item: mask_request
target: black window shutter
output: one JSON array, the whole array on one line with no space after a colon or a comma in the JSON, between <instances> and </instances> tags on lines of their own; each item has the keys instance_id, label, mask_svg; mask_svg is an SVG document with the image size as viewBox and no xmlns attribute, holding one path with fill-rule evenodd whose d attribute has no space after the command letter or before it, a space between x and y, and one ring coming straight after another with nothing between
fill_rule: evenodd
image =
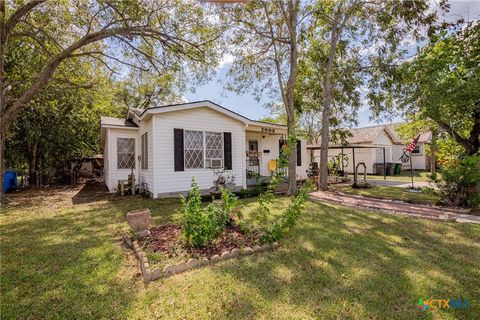
<instances>
[{"instance_id":1,"label":"black window shutter","mask_svg":"<svg viewBox=\"0 0 480 320\"><path fill-rule=\"evenodd\" d=\"M174 171L184 171L184 142L183 129L176 129L175 127L174 132Z\"/></svg>"},{"instance_id":2,"label":"black window shutter","mask_svg":"<svg viewBox=\"0 0 480 320\"><path fill-rule=\"evenodd\" d=\"M301 166L301 140L297 140L296 153L297 166Z\"/></svg>"},{"instance_id":3,"label":"black window shutter","mask_svg":"<svg viewBox=\"0 0 480 320\"><path fill-rule=\"evenodd\" d=\"M231 132L224 132L224 169L227 170L232 170L232 145Z\"/></svg>"}]
</instances>

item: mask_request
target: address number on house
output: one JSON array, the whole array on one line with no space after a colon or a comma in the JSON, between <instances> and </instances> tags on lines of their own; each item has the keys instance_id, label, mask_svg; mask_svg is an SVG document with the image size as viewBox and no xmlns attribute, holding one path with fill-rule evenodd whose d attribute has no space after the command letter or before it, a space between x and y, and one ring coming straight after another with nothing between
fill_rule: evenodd
<instances>
[{"instance_id":1,"label":"address number on house","mask_svg":"<svg viewBox=\"0 0 480 320\"><path fill-rule=\"evenodd\" d=\"M275 133L275 129L273 128L262 127L261 131L264 133Z\"/></svg>"}]
</instances>

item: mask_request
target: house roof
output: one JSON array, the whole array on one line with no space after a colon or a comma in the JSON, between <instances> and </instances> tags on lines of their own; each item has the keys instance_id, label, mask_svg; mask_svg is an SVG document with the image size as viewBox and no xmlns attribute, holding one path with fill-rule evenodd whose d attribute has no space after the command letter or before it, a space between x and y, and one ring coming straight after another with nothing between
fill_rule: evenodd
<instances>
[{"instance_id":1,"label":"house roof","mask_svg":"<svg viewBox=\"0 0 480 320\"><path fill-rule=\"evenodd\" d=\"M382 132L386 132L392 140L394 144L400 144L402 143L400 139L392 127L389 127L389 125L377 125L375 126L371 126L360 128L355 128L350 131L352 135L346 139L348 144L373 144L374 142L379 136Z\"/></svg>"},{"instance_id":2,"label":"house roof","mask_svg":"<svg viewBox=\"0 0 480 320\"><path fill-rule=\"evenodd\" d=\"M202 107L206 107L215 110L228 116L238 120L246 124L259 125L266 125L281 128L287 128L287 126L273 123L260 121L256 120L252 120L240 114L215 103L208 100L202 100L198 101L173 104L158 106L150 107L144 110L138 115L138 109L129 109L127 116L128 117L136 113L140 119L144 117L148 114L154 114L168 112L191 109L196 108Z\"/></svg>"},{"instance_id":3,"label":"house roof","mask_svg":"<svg viewBox=\"0 0 480 320\"><path fill-rule=\"evenodd\" d=\"M102 116L101 119L101 126L104 127L120 127L137 128L138 126L132 121L128 119L110 117Z\"/></svg>"},{"instance_id":4,"label":"house roof","mask_svg":"<svg viewBox=\"0 0 480 320\"><path fill-rule=\"evenodd\" d=\"M382 145L376 144L374 143L375 141L383 131L389 136L394 144L402 145L407 143L411 141L406 141L402 140L396 131L398 127L405 123L401 122L399 123L394 123L377 125L359 128L355 128L350 130L352 136L346 139L347 145L332 144L328 147L333 148L341 148L346 146L359 148L378 147L382 147ZM419 143L430 143L431 139L431 132L420 133ZM318 145L310 145L306 147L309 149L318 149L321 147Z\"/></svg>"}]
</instances>

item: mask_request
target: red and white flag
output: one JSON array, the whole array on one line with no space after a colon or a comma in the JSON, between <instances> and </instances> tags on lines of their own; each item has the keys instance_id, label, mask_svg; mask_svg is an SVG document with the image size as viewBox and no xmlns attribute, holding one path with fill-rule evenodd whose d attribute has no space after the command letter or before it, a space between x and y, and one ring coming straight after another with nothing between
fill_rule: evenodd
<instances>
[{"instance_id":1,"label":"red and white flag","mask_svg":"<svg viewBox=\"0 0 480 320\"><path fill-rule=\"evenodd\" d=\"M415 148L419 140L420 136L419 134L410 144L406 147L405 152L409 152L411 153Z\"/></svg>"}]
</instances>

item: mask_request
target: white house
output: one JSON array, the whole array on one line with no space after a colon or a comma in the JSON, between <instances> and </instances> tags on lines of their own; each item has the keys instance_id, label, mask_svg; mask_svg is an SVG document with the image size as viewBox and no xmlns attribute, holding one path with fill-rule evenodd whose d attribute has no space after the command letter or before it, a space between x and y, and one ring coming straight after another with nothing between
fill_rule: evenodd
<instances>
[{"instance_id":1,"label":"white house","mask_svg":"<svg viewBox=\"0 0 480 320\"><path fill-rule=\"evenodd\" d=\"M149 192L154 198L177 194L189 190L193 176L201 189L207 190L213 186L213 182L217 177L215 171L226 170L230 176L234 176L236 185L245 188L256 181L253 177L257 175L269 177L272 173L269 167L269 161L277 158L287 133L286 126L252 120L230 110L209 101L194 102L152 107L143 110L129 109L125 119L106 117L101 117L101 144L104 154L104 181L110 192L116 192L119 180L126 180L129 174L133 171L141 188ZM308 167L305 141L299 141L297 145L297 179L305 179Z\"/></svg>"},{"instance_id":2,"label":"white house","mask_svg":"<svg viewBox=\"0 0 480 320\"><path fill-rule=\"evenodd\" d=\"M379 125L360 128L351 129L351 137L347 138L347 144L343 146L333 144L329 146L329 158L332 159L339 154L343 152L345 156L344 169L348 172L353 172L353 158L355 158L355 163L364 162L366 166L367 173L374 173L374 164L379 163L383 164L385 151L385 162L399 163L406 145L412 141L402 141L395 130L401 123L396 123L392 124ZM424 170L429 168L430 164L429 157L427 156L425 147L431 140L431 132L422 133L415 149L411 155L413 170ZM319 146L315 145L306 147L313 151L313 158L311 162L319 162L320 151ZM401 164L404 169L410 168L410 163Z\"/></svg>"}]
</instances>

